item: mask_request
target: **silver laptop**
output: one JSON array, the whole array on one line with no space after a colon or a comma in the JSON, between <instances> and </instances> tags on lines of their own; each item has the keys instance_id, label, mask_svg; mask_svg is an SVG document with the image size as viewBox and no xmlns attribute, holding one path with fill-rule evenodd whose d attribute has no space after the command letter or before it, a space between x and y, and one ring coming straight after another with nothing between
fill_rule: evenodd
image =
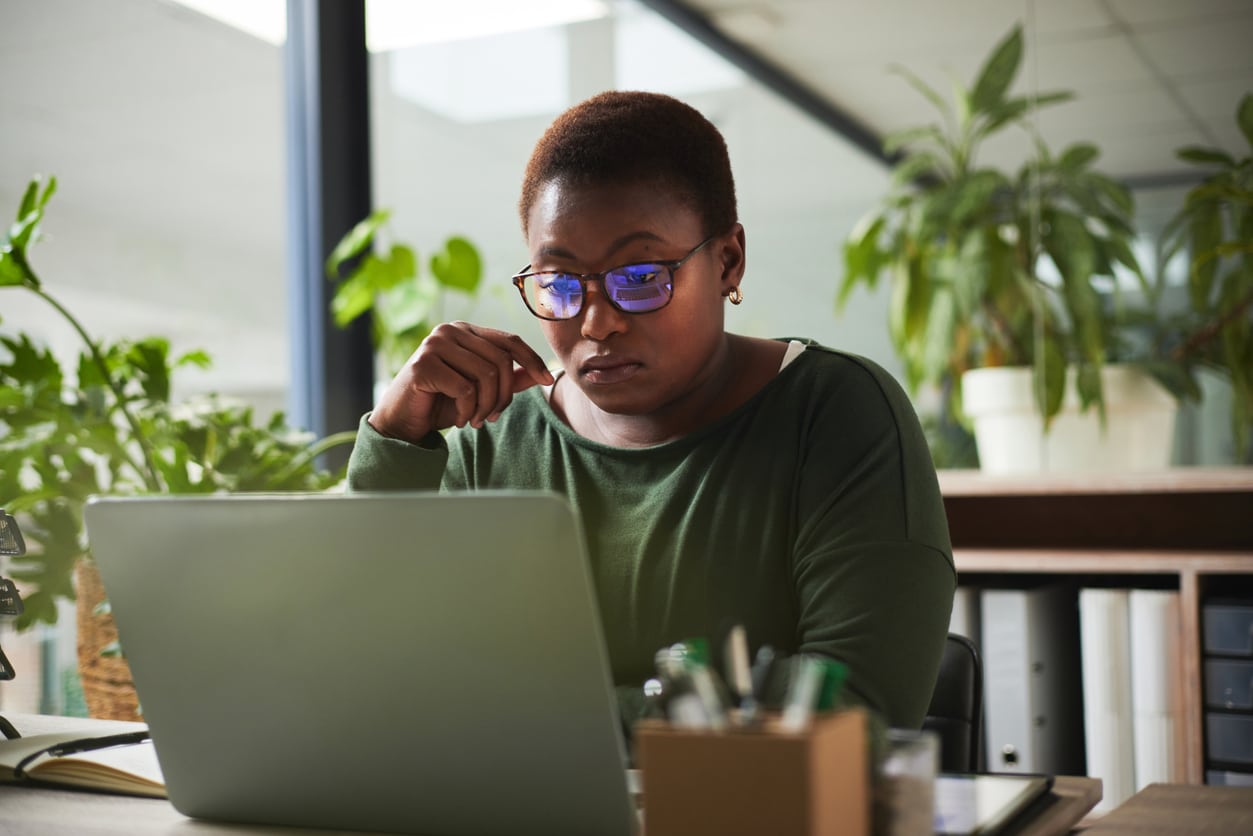
<instances>
[{"instance_id":1,"label":"silver laptop","mask_svg":"<svg viewBox=\"0 0 1253 836\"><path fill-rule=\"evenodd\" d=\"M217 820L449 836L461 834L630 834L635 828L619 722L596 601L578 521L565 499L548 493L257 495L93 499L85 509L87 529L174 806L188 816Z\"/></svg>"}]
</instances>

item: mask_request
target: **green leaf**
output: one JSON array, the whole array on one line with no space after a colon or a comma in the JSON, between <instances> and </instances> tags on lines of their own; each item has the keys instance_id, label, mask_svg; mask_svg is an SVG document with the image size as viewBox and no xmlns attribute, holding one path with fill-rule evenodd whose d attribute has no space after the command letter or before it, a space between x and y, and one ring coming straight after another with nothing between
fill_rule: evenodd
<instances>
[{"instance_id":1,"label":"green leaf","mask_svg":"<svg viewBox=\"0 0 1253 836\"><path fill-rule=\"evenodd\" d=\"M942 148L944 144L944 139L941 129L935 125L924 125L892 132L884 137L882 144L884 154L891 155L908 146L924 140L929 140Z\"/></svg>"},{"instance_id":2,"label":"green leaf","mask_svg":"<svg viewBox=\"0 0 1253 836\"><path fill-rule=\"evenodd\" d=\"M427 280L403 284L381 295L375 305L375 313L384 333L398 334L410 331L428 322L432 315L439 301L439 286L428 278Z\"/></svg>"},{"instance_id":3,"label":"green leaf","mask_svg":"<svg viewBox=\"0 0 1253 836\"><path fill-rule=\"evenodd\" d=\"M375 295L374 284L364 271L359 271L356 275L340 284L331 300L331 310L337 326L343 328L373 307Z\"/></svg>"},{"instance_id":4,"label":"green leaf","mask_svg":"<svg viewBox=\"0 0 1253 836\"><path fill-rule=\"evenodd\" d=\"M878 241L886 222L885 216L878 214L870 214L861 219L844 243L843 247L845 270L837 295L836 306L837 312L843 310L852 291L858 283L864 282L871 290L875 287L882 264Z\"/></svg>"},{"instance_id":5,"label":"green leaf","mask_svg":"<svg viewBox=\"0 0 1253 836\"><path fill-rule=\"evenodd\" d=\"M371 245L378 230L390 218L391 209L376 209L369 216L358 223L339 241L327 259L325 267L328 277L334 280L338 279L341 265L360 254Z\"/></svg>"},{"instance_id":6,"label":"green leaf","mask_svg":"<svg viewBox=\"0 0 1253 836\"><path fill-rule=\"evenodd\" d=\"M1096 146L1090 143L1076 143L1065 150L1058 159L1058 166L1063 169L1077 171L1085 167L1099 157L1100 151Z\"/></svg>"},{"instance_id":7,"label":"green leaf","mask_svg":"<svg viewBox=\"0 0 1253 836\"><path fill-rule=\"evenodd\" d=\"M938 92L910 70L900 65L893 65L889 68L890 72L900 75L912 86L925 97L948 119L952 118L949 105Z\"/></svg>"},{"instance_id":8,"label":"green leaf","mask_svg":"<svg viewBox=\"0 0 1253 836\"><path fill-rule=\"evenodd\" d=\"M125 376L138 378L145 396L150 400L165 402L169 400L170 384L170 368L168 362L169 342L162 338L147 338L134 344L128 353L126 359L130 367L130 372Z\"/></svg>"},{"instance_id":9,"label":"green leaf","mask_svg":"<svg viewBox=\"0 0 1253 836\"><path fill-rule=\"evenodd\" d=\"M43 214L43 209L37 208L20 218L9 227L7 234L13 253L18 256L24 258L25 250L37 231Z\"/></svg>"},{"instance_id":10,"label":"green leaf","mask_svg":"<svg viewBox=\"0 0 1253 836\"><path fill-rule=\"evenodd\" d=\"M0 286L21 286L27 282L28 276L14 256L12 245L6 244L0 248ZM32 281L32 287L38 288L38 281Z\"/></svg>"},{"instance_id":11,"label":"green leaf","mask_svg":"<svg viewBox=\"0 0 1253 836\"><path fill-rule=\"evenodd\" d=\"M911 153L902 159L894 168L892 172L892 183L894 187L907 184L925 178L936 180L943 180L952 177L952 167L943 162L940 157L933 153L924 151Z\"/></svg>"},{"instance_id":12,"label":"green leaf","mask_svg":"<svg viewBox=\"0 0 1253 836\"><path fill-rule=\"evenodd\" d=\"M1189 162L1201 164L1218 164L1228 167L1234 167L1235 161L1230 155L1218 149L1189 146L1178 150L1176 155L1179 159Z\"/></svg>"},{"instance_id":13,"label":"green leaf","mask_svg":"<svg viewBox=\"0 0 1253 836\"><path fill-rule=\"evenodd\" d=\"M1192 262L1189 279L1189 293L1194 309L1203 310L1208 306L1218 263L1211 252L1222 242L1223 231L1221 209L1218 203L1208 202L1198 204L1192 213L1189 224Z\"/></svg>"},{"instance_id":14,"label":"green leaf","mask_svg":"<svg viewBox=\"0 0 1253 836\"><path fill-rule=\"evenodd\" d=\"M1085 411L1095 404L1101 415L1102 424L1104 424L1104 406L1102 382L1099 365L1090 363L1083 363L1078 366L1076 377L1076 390L1079 396L1081 411Z\"/></svg>"},{"instance_id":15,"label":"green leaf","mask_svg":"<svg viewBox=\"0 0 1253 836\"><path fill-rule=\"evenodd\" d=\"M1019 97L1002 102L987 109L982 123L975 132L975 138L981 138L990 135L1008 123L1018 119L1030 111L1052 104L1068 101L1074 97L1071 92L1051 92L1031 97Z\"/></svg>"},{"instance_id":16,"label":"green leaf","mask_svg":"<svg viewBox=\"0 0 1253 836\"><path fill-rule=\"evenodd\" d=\"M974 84L971 99L972 108L977 112L985 112L1003 100L1005 94L1017 73L1021 62L1023 47L1021 26L1015 25L1004 39L996 47L980 71Z\"/></svg>"},{"instance_id":17,"label":"green leaf","mask_svg":"<svg viewBox=\"0 0 1253 836\"><path fill-rule=\"evenodd\" d=\"M472 243L463 237L452 236L445 241L443 251L435 253L430 260L430 271L442 285L469 293L474 293L481 279L482 265L478 251Z\"/></svg>"},{"instance_id":18,"label":"green leaf","mask_svg":"<svg viewBox=\"0 0 1253 836\"><path fill-rule=\"evenodd\" d=\"M46 186L43 193L38 202L38 208L43 209L55 193L57 189L58 182L56 176L49 176Z\"/></svg>"},{"instance_id":19,"label":"green leaf","mask_svg":"<svg viewBox=\"0 0 1253 836\"><path fill-rule=\"evenodd\" d=\"M972 120L973 105L971 96L957 80L952 79L952 94L959 132L960 135L965 135Z\"/></svg>"},{"instance_id":20,"label":"green leaf","mask_svg":"<svg viewBox=\"0 0 1253 836\"><path fill-rule=\"evenodd\" d=\"M390 274L385 282L380 282L376 289L380 291L386 290L408 280L415 278L417 274L417 257L413 249L406 245L400 244L393 244L385 260L387 264Z\"/></svg>"},{"instance_id":21,"label":"green leaf","mask_svg":"<svg viewBox=\"0 0 1253 836\"><path fill-rule=\"evenodd\" d=\"M949 369L957 321L957 311L953 292L943 288L937 288L930 301L919 362L924 380L939 381Z\"/></svg>"},{"instance_id":22,"label":"green leaf","mask_svg":"<svg viewBox=\"0 0 1253 836\"><path fill-rule=\"evenodd\" d=\"M949 213L951 226L959 230L973 215L990 216L994 206L993 197L998 191L1010 189L1009 180L999 171L992 169L984 169L972 173L968 178L958 184L953 197L952 207Z\"/></svg>"},{"instance_id":23,"label":"green leaf","mask_svg":"<svg viewBox=\"0 0 1253 836\"><path fill-rule=\"evenodd\" d=\"M1042 353L1037 359L1033 370L1035 402L1047 429L1060 410L1064 398L1066 361L1063 349L1054 337L1045 336Z\"/></svg>"},{"instance_id":24,"label":"green leaf","mask_svg":"<svg viewBox=\"0 0 1253 836\"><path fill-rule=\"evenodd\" d=\"M1237 110L1237 124L1252 148L1253 146L1253 93L1248 93L1242 99Z\"/></svg>"},{"instance_id":25,"label":"green leaf","mask_svg":"<svg viewBox=\"0 0 1253 836\"><path fill-rule=\"evenodd\" d=\"M15 220L20 221L35 211L38 207L38 198L40 179L39 177L34 177L28 183L20 202L18 212Z\"/></svg>"},{"instance_id":26,"label":"green leaf","mask_svg":"<svg viewBox=\"0 0 1253 836\"><path fill-rule=\"evenodd\" d=\"M212 365L212 359L204 350L194 350L185 353L179 356L174 363L175 368L191 365L204 369L209 369Z\"/></svg>"},{"instance_id":27,"label":"green leaf","mask_svg":"<svg viewBox=\"0 0 1253 836\"><path fill-rule=\"evenodd\" d=\"M1158 382L1179 401L1185 401L1199 402L1202 398L1202 391L1191 370L1177 363L1157 360L1153 360L1136 364Z\"/></svg>"},{"instance_id":28,"label":"green leaf","mask_svg":"<svg viewBox=\"0 0 1253 836\"><path fill-rule=\"evenodd\" d=\"M1079 183L1081 187L1086 186L1100 194L1125 216L1124 223L1128 224L1128 234L1134 234L1129 225L1129 218L1134 211L1134 200L1129 189L1122 184L1104 175L1091 171L1085 172Z\"/></svg>"}]
</instances>

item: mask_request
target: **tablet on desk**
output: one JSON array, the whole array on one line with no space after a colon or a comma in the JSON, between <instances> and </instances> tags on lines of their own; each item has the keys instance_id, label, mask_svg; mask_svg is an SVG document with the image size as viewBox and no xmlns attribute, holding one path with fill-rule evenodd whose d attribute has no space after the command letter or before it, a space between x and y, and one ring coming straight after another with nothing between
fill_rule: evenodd
<instances>
[{"instance_id":1,"label":"tablet on desk","mask_svg":"<svg viewBox=\"0 0 1253 836\"><path fill-rule=\"evenodd\" d=\"M1028 808L1043 802L1053 783L1052 776L1003 774L953 775L948 774L937 777L935 788L935 831L948 836L978 836L1001 833Z\"/></svg>"}]
</instances>

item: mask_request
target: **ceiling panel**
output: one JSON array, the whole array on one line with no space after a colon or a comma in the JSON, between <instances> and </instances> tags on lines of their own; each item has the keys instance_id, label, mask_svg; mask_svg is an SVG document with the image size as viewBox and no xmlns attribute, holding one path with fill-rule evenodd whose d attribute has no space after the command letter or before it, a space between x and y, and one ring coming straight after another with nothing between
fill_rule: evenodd
<instances>
[{"instance_id":1,"label":"ceiling panel","mask_svg":"<svg viewBox=\"0 0 1253 836\"><path fill-rule=\"evenodd\" d=\"M1067 89L1076 93L1076 101L1040 112L1039 125L1052 146L1087 138L1103 146L1106 170L1116 175L1170 181L1190 171L1175 159L1176 145L1212 142L1219 137L1233 153L1245 147L1230 123L1240 95L1253 89L1253 2L1246 0L1044 0L1017 2L998 0L883 0L873 3L827 0L744 4L738 0L692 0L685 5L708 15L713 26L729 21L728 34L790 73L853 119L880 134L933 118L933 108L901 79L889 74L891 65L904 65L947 96L953 76L968 85L996 41L1016 22L1029 21L1026 56L1016 91ZM990 149L989 158L1012 157L1012 139Z\"/></svg>"}]
</instances>

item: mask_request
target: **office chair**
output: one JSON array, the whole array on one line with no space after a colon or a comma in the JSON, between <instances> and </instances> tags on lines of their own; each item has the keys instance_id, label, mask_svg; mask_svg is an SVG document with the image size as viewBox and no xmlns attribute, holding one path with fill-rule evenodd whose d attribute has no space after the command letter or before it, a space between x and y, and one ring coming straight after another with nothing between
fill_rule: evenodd
<instances>
[{"instance_id":1,"label":"office chair","mask_svg":"<svg viewBox=\"0 0 1253 836\"><path fill-rule=\"evenodd\" d=\"M966 637L951 632L947 637L938 677L922 728L938 734L940 745L940 768L942 772L972 773L980 771L982 756L981 738L983 687L982 663L975 645Z\"/></svg>"}]
</instances>

